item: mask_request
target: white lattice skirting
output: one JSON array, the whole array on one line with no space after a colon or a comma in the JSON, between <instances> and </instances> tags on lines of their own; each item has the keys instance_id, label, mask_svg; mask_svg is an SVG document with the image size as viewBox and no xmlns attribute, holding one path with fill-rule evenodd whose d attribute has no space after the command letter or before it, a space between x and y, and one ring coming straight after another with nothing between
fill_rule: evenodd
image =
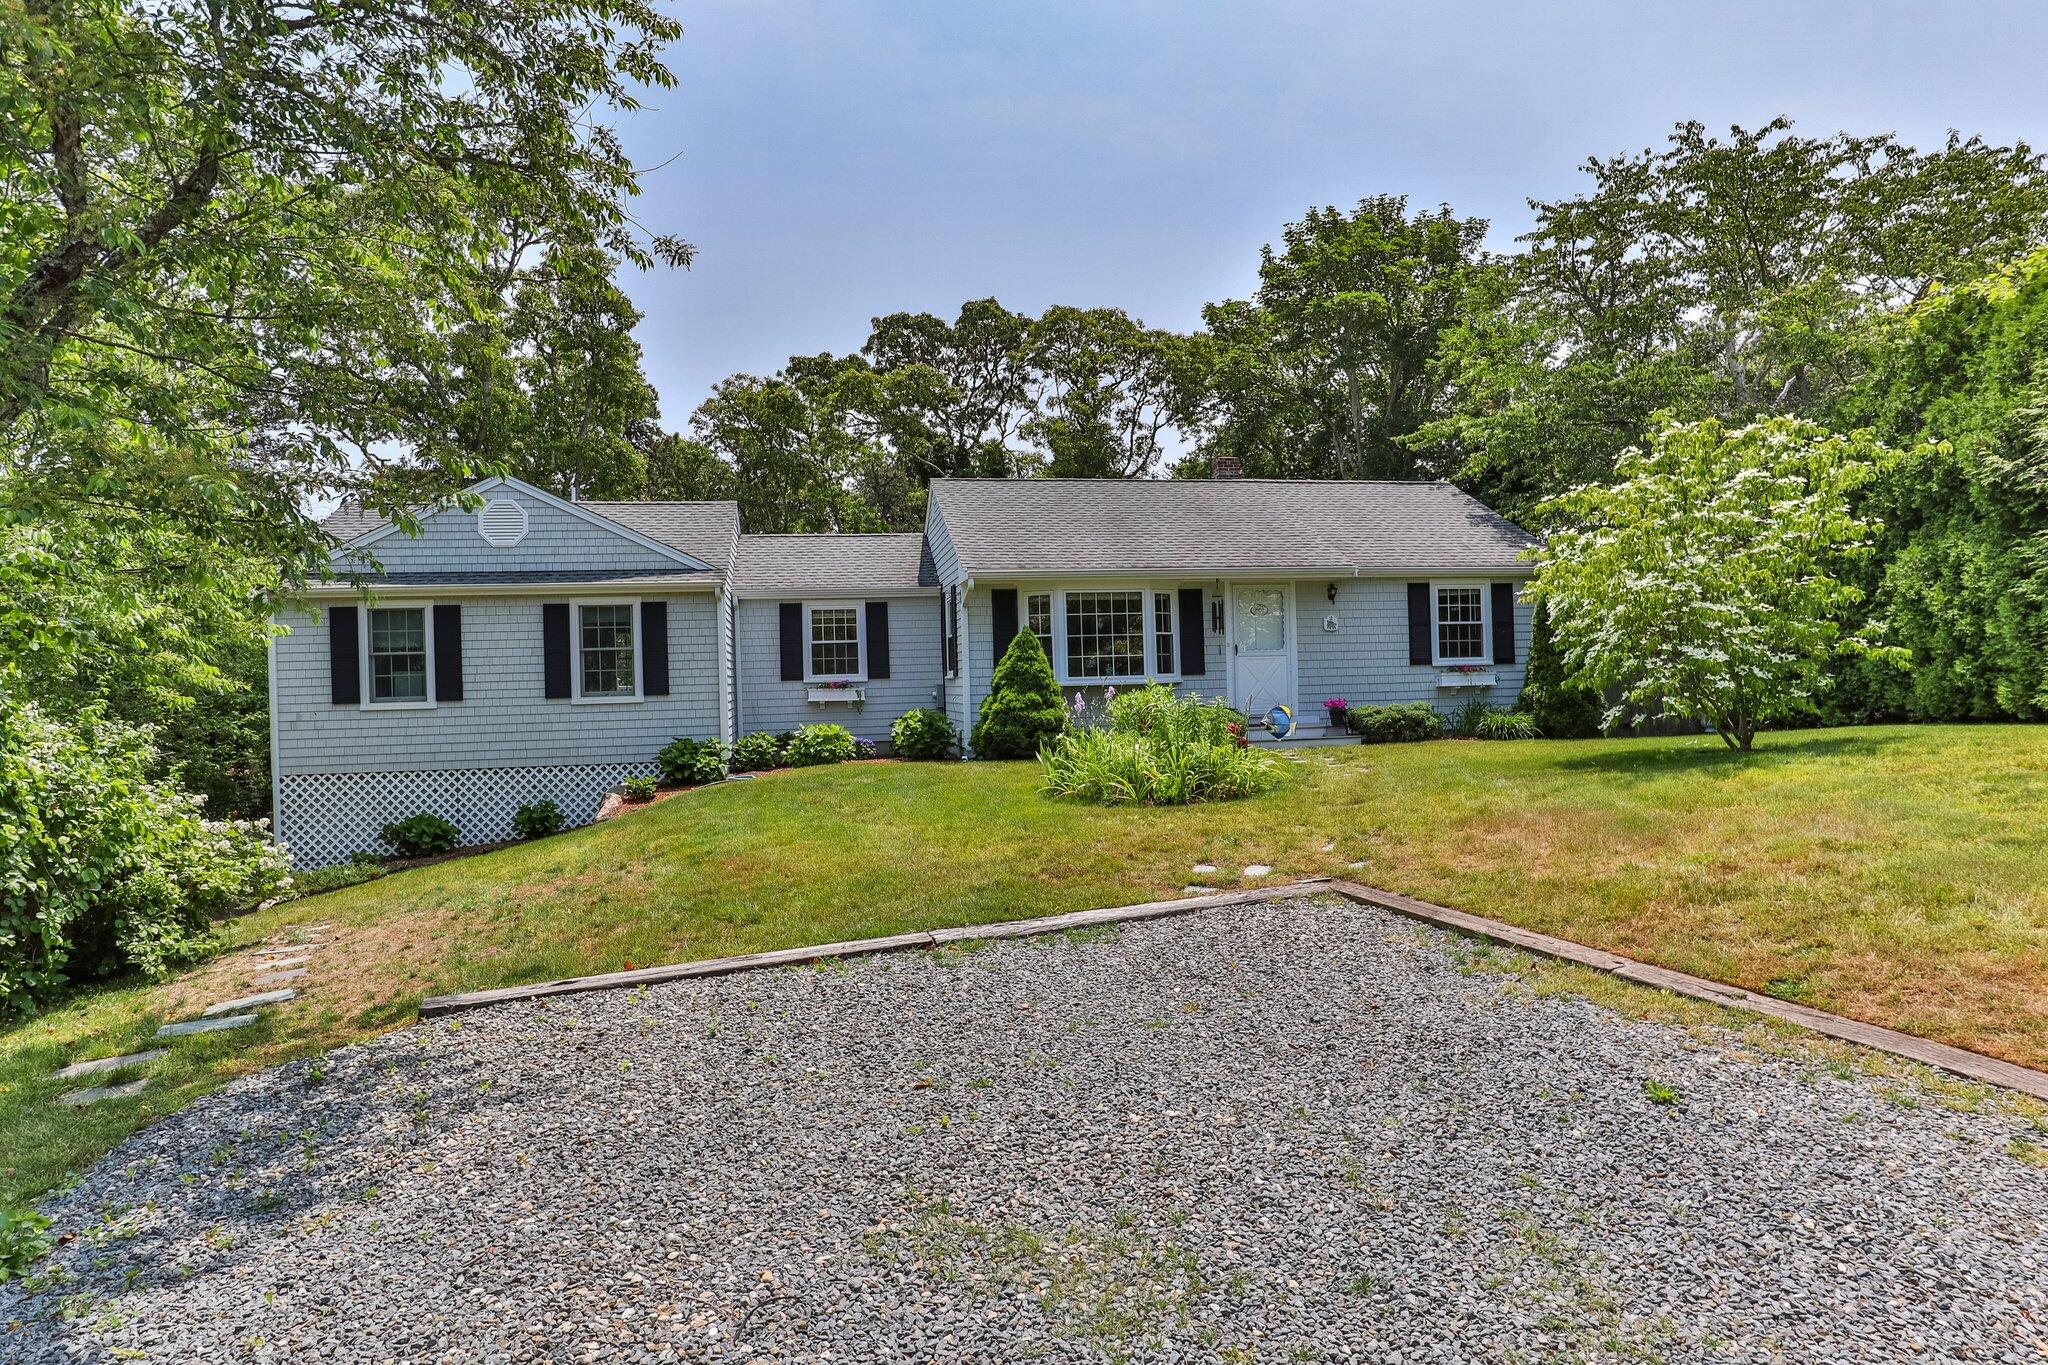
<instances>
[{"instance_id":1,"label":"white lattice skirting","mask_svg":"<svg viewBox=\"0 0 2048 1365\"><path fill-rule=\"evenodd\" d=\"M466 845L510 839L514 812L523 804L553 799L571 826L591 822L604 793L629 776L657 774L652 761L608 764L285 775L279 781L278 829L296 867L313 868L338 862L359 851L385 853L379 830L388 822L424 811L453 821Z\"/></svg>"}]
</instances>

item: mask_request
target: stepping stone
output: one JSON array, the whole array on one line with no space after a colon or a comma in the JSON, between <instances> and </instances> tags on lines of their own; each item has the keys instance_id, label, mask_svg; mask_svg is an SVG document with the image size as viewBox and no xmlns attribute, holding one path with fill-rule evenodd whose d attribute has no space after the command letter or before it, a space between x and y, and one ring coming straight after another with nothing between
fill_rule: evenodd
<instances>
[{"instance_id":1,"label":"stepping stone","mask_svg":"<svg viewBox=\"0 0 2048 1365\"><path fill-rule=\"evenodd\" d=\"M157 1031L158 1037L175 1037L241 1028L257 1022L259 1016L252 1014L206 1017L163 1025Z\"/></svg>"},{"instance_id":2,"label":"stepping stone","mask_svg":"<svg viewBox=\"0 0 2048 1365\"><path fill-rule=\"evenodd\" d=\"M82 1076L117 1070L127 1067L144 1065L168 1054L168 1049L153 1049L142 1052L73 1063L51 1074L53 1079L64 1080Z\"/></svg>"},{"instance_id":3,"label":"stepping stone","mask_svg":"<svg viewBox=\"0 0 2048 1365\"><path fill-rule=\"evenodd\" d=\"M308 975L308 969L301 967L290 970L272 972L252 977L251 984L263 988L271 988L281 986Z\"/></svg>"},{"instance_id":4,"label":"stepping stone","mask_svg":"<svg viewBox=\"0 0 2048 1365\"><path fill-rule=\"evenodd\" d=\"M1184 895L1199 895L1210 894L1216 891L1216 887L1196 884L1194 885L1187 885L1182 888Z\"/></svg>"},{"instance_id":5,"label":"stepping stone","mask_svg":"<svg viewBox=\"0 0 2048 1365\"><path fill-rule=\"evenodd\" d=\"M259 947L251 951L254 955L268 957L289 957L303 954L317 949L321 945L315 944L301 944L297 945Z\"/></svg>"},{"instance_id":6,"label":"stepping stone","mask_svg":"<svg viewBox=\"0 0 2048 1365\"><path fill-rule=\"evenodd\" d=\"M143 1078L118 1085L85 1089L69 1092L59 1097L55 1103L74 1108L82 1107L104 1100L128 1098L138 1094L150 1084L149 1078Z\"/></svg>"},{"instance_id":7,"label":"stepping stone","mask_svg":"<svg viewBox=\"0 0 2048 1365\"><path fill-rule=\"evenodd\" d=\"M1348 863L1347 867L1353 869L1358 869L1367 866L1364 860L1353 861Z\"/></svg>"},{"instance_id":8,"label":"stepping stone","mask_svg":"<svg viewBox=\"0 0 2048 1365\"><path fill-rule=\"evenodd\" d=\"M278 958L259 964L265 971L278 972L305 968L311 959L304 956L289 958Z\"/></svg>"},{"instance_id":9,"label":"stepping stone","mask_svg":"<svg viewBox=\"0 0 2048 1365\"><path fill-rule=\"evenodd\" d=\"M1252 864L1242 868L1242 875L1248 877L1263 877L1269 875L1273 870L1271 866L1263 864Z\"/></svg>"},{"instance_id":10,"label":"stepping stone","mask_svg":"<svg viewBox=\"0 0 2048 1365\"><path fill-rule=\"evenodd\" d=\"M1326 853L1334 851L1336 846L1334 841L1327 841L1322 846L1321 851Z\"/></svg>"},{"instance_id":11,"label":"stepping stone","mask_svg":"<svg viewBox=\"0 0 2048 1365\"><path fill-rule=\"evenodd\" d=\"M201 1018L205 1019L288 1002L295 998L296 991L289 989L280 989L213 1004L202 1011Z\"/></svg>"},{"instance_id":12,"label":"stepping stone","mask_svg":"<svg viewBox=\"0 0 2048 1365\"><path fill-rule=\"evenodd\" d=\"M1197 874L1202 875L1213 874L1219 870L1215 865L1207 863L1198 863L1192 866L1191 871Z\"/></svg>"}]
</instances>

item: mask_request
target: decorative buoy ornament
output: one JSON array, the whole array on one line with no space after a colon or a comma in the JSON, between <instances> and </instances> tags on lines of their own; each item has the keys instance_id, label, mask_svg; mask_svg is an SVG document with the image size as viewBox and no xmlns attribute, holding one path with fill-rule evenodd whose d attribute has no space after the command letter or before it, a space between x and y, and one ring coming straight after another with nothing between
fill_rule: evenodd
<instances>
[{"instance_id":1,"label":"decorative buoy ornament","mask_svg":"<svg viewBox=\"0 0 2048 1365\"><path fill-rule=\"evenodd\" d=\"M1267 713L1266 722L1270 732L1277 738L1284 738L1289 735L1294 727L1294 719L1291 709L1283 704L1276 704Z\"/></svg>"}]
</instances>

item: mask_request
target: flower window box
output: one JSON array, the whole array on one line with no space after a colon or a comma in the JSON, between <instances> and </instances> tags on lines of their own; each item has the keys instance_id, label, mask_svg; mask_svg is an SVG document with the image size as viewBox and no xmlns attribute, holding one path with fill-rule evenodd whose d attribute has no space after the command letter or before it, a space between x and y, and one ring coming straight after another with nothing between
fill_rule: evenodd
<instances>
[{"instance_id":1,"label":"flower window box","mask_svg":"<svg viewBox=\"0 0 2048 1365\"><path fill-rule=\"evenodd\" d=\"M807 687L807 702L815 704L864 704L864 687L850 684L812 684Z\"/></svg>"},{"instance_id":2,"label":"flower window box","mask_svg":"<svg viewBox=\"0 0 2048 1365\"><path fill-rule=\"evenodd\" d=\"M1439 670L1436 686L1440 689L1463 689L1492 687L1496 685L1497 678L1493 668L1470 668L1452 667Z\"/></svg>"}]
</instances>

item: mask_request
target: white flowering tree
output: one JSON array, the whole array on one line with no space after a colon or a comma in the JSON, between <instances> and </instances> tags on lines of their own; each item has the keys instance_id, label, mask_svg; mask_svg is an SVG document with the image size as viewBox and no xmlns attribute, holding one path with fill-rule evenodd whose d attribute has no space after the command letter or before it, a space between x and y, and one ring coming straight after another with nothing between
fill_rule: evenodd
<instances>
[{"instance_id":1,"label":"white flowering tree","mask_svg":"<svg viewBox=\"0 0 2048 1365\"><path fill-rule=\"evenodd\" d=\"M1574 668L1595 685L1620 688L1626 704L1709 721L1732 749L1748 750L1761 723L1809 709L1828 682L1827 661L1844 652L1904 656L1845 629L1843 622L1864 594L1839 576L1846 562L1868 554L1876 524L1855 514L1850 495L1892 454L1865 432L1842 436L1795 418L1778 417L1730 430L1717 421L1661 424L1644 447L1623 452L1612 484L1583 486L1546 502L1539 511L1552 532L1532 556L1539 568L1530 594L1547 604L1560 646Z\"/></svg>"}]
</instances>

